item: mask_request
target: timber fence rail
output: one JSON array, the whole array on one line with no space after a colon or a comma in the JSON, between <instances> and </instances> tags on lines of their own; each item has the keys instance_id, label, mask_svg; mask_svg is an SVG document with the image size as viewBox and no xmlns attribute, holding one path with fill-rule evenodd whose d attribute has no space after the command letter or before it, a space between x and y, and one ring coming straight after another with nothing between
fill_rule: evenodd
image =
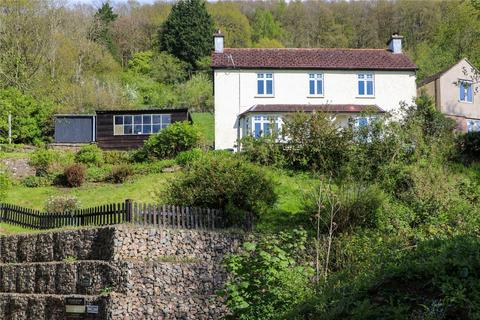
<instances>
[{"instance_id":1,"label":"timber fence rail","mask_svg":"<svg viewBox=\"0 0 480 320\"><path fill-rule=\"evenodd\" d=\"M42 230L65 227L96 226L102 226L126 223L131 223L146 226L153 226L169 228L196 229L208 230L235 227L251 230L253 225L253 216L249 214L240 222L230 223L222 210L157 204L137 203L127 199L124 203L116 203L89 208L73 210L68 212L59 212L53 213L40 211L9 204L0 203L0 222L16 225L23 227Z\"/></svg>"}]
</instances>

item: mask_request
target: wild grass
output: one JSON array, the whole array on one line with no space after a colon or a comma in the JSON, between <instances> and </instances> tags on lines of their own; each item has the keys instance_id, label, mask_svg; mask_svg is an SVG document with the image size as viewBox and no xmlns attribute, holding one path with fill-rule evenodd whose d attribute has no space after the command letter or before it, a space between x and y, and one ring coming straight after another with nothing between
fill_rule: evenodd
<instances>
[{"instance_id":1,"label":"wild grass","mask_svg":"<svg viewBox=\"0 0 480 320\"><path fill-rule=\"evenodd\" d=\"M206 140L207 145L212 146L213 146L214 142L214 117L212 113L193 113L191 114L193 122L199 126Z\"/></svg>"}]
</instances>

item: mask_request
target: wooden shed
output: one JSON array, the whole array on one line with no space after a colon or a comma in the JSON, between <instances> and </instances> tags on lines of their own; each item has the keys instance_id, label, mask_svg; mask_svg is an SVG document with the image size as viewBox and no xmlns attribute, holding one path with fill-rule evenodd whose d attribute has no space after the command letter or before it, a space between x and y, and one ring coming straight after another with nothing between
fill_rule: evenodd
<instances>
[{"instance_id":1,"label":"wooden shed","mask_svg":"<svg viewBox=\"0 0 480 320\"><path fill-rule=\"evenodd\" d=\"M159 109L137 110L120 110L96 111L96 141L98 146L103 149L110 150L124 150L135 149L141 147L150 135L158 133L172 123L180 121L192 121L188 109Z\"/></svg>"}]
</instances>

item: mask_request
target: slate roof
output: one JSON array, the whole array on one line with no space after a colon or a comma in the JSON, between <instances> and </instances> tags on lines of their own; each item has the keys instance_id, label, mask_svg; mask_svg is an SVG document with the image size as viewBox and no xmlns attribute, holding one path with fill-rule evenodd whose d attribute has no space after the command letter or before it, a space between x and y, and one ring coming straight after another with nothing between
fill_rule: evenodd
<instances>
[{"instance_id":1,"label":"slate roof","mask_svg":"<svg viewBox=\"0 0 480 320\"><path fill-rule=\"evenodd\" d=\"M269 69L309 69L364 70L405 70L414 71L418 68L404 53L395 54L388 50L384 49L340 49L318 48L313 49L297 48L270 48L266 49L252 48L226 48L223 53L212 53L212 68L218 68Z\"/></svg>"},{"instance_id":2,"label":"slate roof","mask_svg":"<svg viewBox=\"0 0 480 320\"><path fill-rule=\"evenodd\" d=\"M307 104L256 104L241 114L244 115L248 113L273 112L297 112L301 111L306 112L320 111L324 112L341 113L359 113L366 112L381 113L386 112L375 105L342 104L325 104L321 105Z\"/></svg>"}]
</instances>

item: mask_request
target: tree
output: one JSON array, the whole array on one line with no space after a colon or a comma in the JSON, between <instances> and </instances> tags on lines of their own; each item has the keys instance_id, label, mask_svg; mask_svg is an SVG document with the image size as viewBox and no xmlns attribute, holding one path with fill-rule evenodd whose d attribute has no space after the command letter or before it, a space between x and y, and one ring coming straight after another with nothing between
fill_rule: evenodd
<instances>
[{"instance_id":1,"label":"tree","mask_svg":"<svg viewBox=\"0 0 480 320\"><path fill-rule=\"evenodd\" d=\"M251 47L251 28L247 17L240 11L237 3L218 2L209 6L209 10L212 15L216 29L220 30L225 36L225 47Z\"/></svg>"},{"instance_id":2,"label":"tree","mask_svg":"<svg viewBox=\"0 0 480 320\"><path fill-rule=\"evenodd\" d=\"M113 22L118 18L118 15L113 12L113 9L108 2L104 2L94 15L94 24L90 35L91 39L103 45L108 48L112 55L117 56L117 49L114 44L110 27Z\"/></svg>"},{"instance_id":3,"label":"tree","mask_svg":"<svg viewBox=\"0 0 480 320\"><path fill-rule=\"evenodd\" d=\"M181 0L174 5L170 14L160 30L159 41L161 50L166 51L195 67L198 59L207 55L211 52L212 46L212 37L214 32L212 19L206 8L204 0Z\"/></svg>"},{"instance_id":4,"label":"tree","mask_svg":"<svg viewBox=\"0 0 480 320\"><path fill-rule=\"evenodd\" d=\"M279 39L283 36L284 32L279 22L275 20L271 12L263 9L257 9L253 18L252 27L253 32L252 35L252 40L257 43L261 38L275 39Z\"/></svg>"}]
</instances>

